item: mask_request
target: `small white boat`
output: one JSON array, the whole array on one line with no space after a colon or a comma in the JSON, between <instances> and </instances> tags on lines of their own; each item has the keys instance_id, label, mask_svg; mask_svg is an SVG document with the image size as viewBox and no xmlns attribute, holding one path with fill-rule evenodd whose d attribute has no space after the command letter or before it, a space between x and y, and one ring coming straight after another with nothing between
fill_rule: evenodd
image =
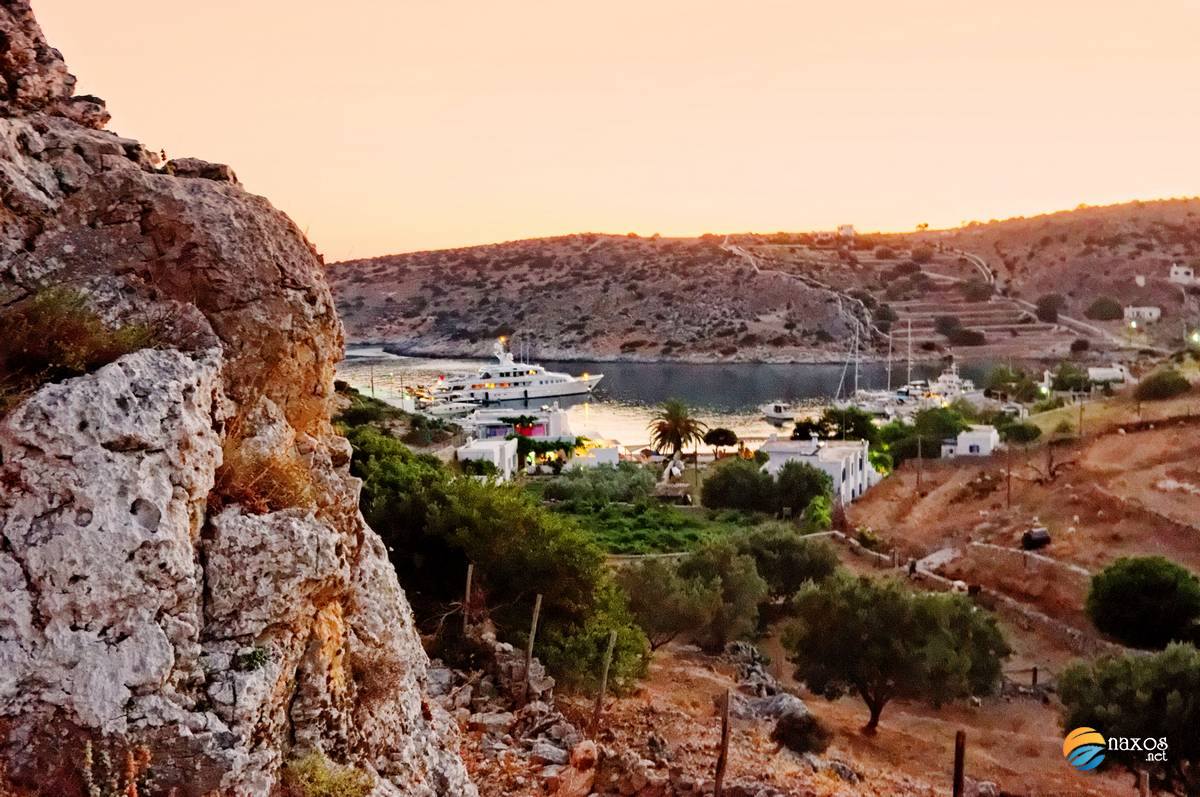
<instances>
[{"instance_id":1,"label":"small white boat","mask_svg":"<svg viewBox=\"0 0 1200 797\"><path fill-rule=\"evenodd\" d=\"M447 401L445 402L438 402L430 405L423 410L426 414L439 418L455 418L467 416L478 408L476 404L468 402Z\"/></svg>"},{"instance_id":2,"label":"small white boat","mask_svg":"<svg viewBox=\"0 0 1200 797\"><path fill-rule=\"evenodd\" d=\"M793 407L788 404L775 402L762 405L760 409L764 418L769 422L780 425L794 421L796 413Z\"/></svg>"}]
</instances>

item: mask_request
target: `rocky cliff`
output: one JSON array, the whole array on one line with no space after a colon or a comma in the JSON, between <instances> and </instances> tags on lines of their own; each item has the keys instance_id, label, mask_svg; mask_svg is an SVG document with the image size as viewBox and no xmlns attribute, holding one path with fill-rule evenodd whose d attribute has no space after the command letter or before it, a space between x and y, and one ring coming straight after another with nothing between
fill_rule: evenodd
<instances>
[{"instance_id":1,"label":"rocky cliff","mask_svg":"<svg viewBox=\"0 0 1200 797\"><path fill-rule=\"evenodd\" d=\"M356 481L348 475L349 446L330 426L333 368L344 342L319 255L285 215L242 189L230 168L187 158L163 163L137 142L104 130L109 116L98 98L73 96L74 82L60 54L46 43L26 0L0 0L0 307L12 308L50 288L77 291L108 325L139 324L155 329L154 343L84 375L40 387L0 419L0 771L21 794L79 794L87 749L148 751L158 794L268 795L277 789L286 760L314 752L367 774L379 795L474 795L458 752L457 732L442 710L424 698L425 659L406 600L378 538L358 514Z\"/></svg>"}]
</instances>

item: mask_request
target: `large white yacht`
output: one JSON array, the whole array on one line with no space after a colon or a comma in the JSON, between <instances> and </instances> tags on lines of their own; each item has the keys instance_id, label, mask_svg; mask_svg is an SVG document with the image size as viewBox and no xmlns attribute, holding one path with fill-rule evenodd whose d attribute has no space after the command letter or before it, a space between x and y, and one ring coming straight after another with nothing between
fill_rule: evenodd
<instances>
[{"instance_id":1,"label":"large white yacht","mask_svg":"<svg viewBox=\"0 0 1200 797\"><path fill-rule=\"evenodd\" d=\"M493 347L493 353L497 360L495 364L482 367L473 374L439 379L432 389L435 399L440 402L459 402L492 403L507 401L517 401L590 394L603 378L603 374L583 374L577 377L566 373L550 371L539 365L516 362L500 338Z\"/></svg>"}]
</instances>

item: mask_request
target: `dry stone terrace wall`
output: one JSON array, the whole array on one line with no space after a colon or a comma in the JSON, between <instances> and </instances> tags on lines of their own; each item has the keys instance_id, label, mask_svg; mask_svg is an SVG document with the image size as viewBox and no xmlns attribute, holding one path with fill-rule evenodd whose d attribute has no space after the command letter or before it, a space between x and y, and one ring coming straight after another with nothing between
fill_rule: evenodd
<instances>
[{"instance_id":1,"label":"dry stone terrace wall","mask_svg":"<svg viewBox=\"0 0 1200 797\"><path fill-rule=\"evenodd\" d=\"M348 475L349 445L331 429L332 375L344 341L318 254L285 215L241 188L230 168L189 158L163 163L137 142L105 131L108 115L97 97L72 97L74 83L60 54L45 41L27 0L0 0L0 310L52 286L78 290L109 324L153 323L157 345L126 355L90 374L43 386L0 420L0 763L15 788L77 794L82 745L102 739L117 751L145 744L161 788L178 787L180 795L268 795L278 784L282 762L313 750L373 775L378 795L472 795L452 722L424 695L426 660L405 598L380 541L358 514L358 482Z\"/></svg>"}]
</instances>

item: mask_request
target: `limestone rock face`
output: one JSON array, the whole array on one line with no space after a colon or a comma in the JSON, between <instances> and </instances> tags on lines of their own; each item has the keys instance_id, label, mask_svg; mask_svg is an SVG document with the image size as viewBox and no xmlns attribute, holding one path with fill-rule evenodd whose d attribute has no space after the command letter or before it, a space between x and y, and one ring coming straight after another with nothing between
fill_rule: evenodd
<instances>
[{"instance_id":1,"label":"limestone rock face","mask_svg":"<svg viewBox=\"0 0 1200 797\"><path fill-rule=\"evenodd\" d=\"M20 301L47 286L67 286L83 294L108 324L153 324L158 345L128 354L90 374L42 387L0 420L0 766L19 785L50 782L78 790L80 752L87 741L119 750L145 745L159 786L181 795L268 795L277 787L285 760L312 752L374 774L378 795L475 795L458 752L457 728L424 694L426 661L405 597L380 541L357 511L359 483L348 474L349 446L330 427L333 369L344 343L318 254L285 215L242 189L230 167L185 157L163 164L137 142L108 132L102 100L72 96L74 78L38 28L27 0L0 0L0 306Z\"/></svg>"}]
</instances>

